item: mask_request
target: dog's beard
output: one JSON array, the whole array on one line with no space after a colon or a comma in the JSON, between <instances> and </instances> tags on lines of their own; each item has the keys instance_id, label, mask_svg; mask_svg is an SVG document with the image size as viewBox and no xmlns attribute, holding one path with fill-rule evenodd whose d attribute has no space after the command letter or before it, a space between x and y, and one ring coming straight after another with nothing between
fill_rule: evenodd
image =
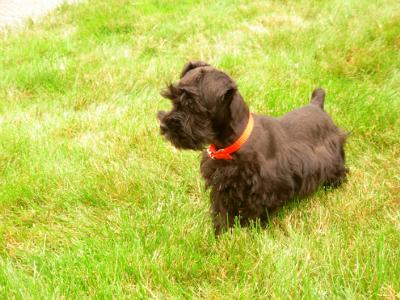
<instances>
[{"instance_id":1,"label":"dog's beard","mask_svg":"<svg viewBox=\"0 0 400 300\"><path fill-rule=\"evenodd\" d=\"M177 149L182 149L201 150L203 147L204 143L201 141L193 139L192 137L184 134L181 130L177 129L175 130L169 130L164 133L164 137Z\"/></svg>"},{"instance_id":2,"label":"dog's beard","mask_svg":"<svg viewBox=\"0 0 400 300\"><path fill-rule=\"evenodd\" d=\"M206 118L199 116L189 116L182 114L173 114L161 119L161 134L177 148L182 149L201 150L205 148L205 145L209 143L213 138L215 134L211 129L211 122Z\"/></svg>"}]
</instances>

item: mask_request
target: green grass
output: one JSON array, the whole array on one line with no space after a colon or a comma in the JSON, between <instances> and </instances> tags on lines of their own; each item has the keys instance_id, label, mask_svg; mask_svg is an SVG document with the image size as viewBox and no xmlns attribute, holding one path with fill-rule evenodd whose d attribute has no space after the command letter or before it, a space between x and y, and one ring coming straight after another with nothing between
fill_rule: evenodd
<instances>
[{"instance_id":1,"label":"green grass","mask_svg":"<svg viewBox=\"0 0 400 300\"><path fill-rule=\"evenodd\" d=\"M0 35L0 298L23 299L64 298L152 298L257 299L280 298L394 299L400 295L400 2L396 0L372 1L367 0L301 1L103 1L95 0L71 6L64 5L38 23L31 23L22 29L3 31ZM175 152L158 134L156 111L171 105L158 94L168 81L176 80L183 65L188 59L202 59L224 70L234 78L252 111L277 116L308 102L311 91L320 85L327 90L326 108L338 125L352 132L346 148L350 173L348 182L337 190L318 191L314 196L285 206L267 228L236 228L216 241L208 212L209 198L199 173L199 155L195 151Z\"/></svg>"}]
</instances>

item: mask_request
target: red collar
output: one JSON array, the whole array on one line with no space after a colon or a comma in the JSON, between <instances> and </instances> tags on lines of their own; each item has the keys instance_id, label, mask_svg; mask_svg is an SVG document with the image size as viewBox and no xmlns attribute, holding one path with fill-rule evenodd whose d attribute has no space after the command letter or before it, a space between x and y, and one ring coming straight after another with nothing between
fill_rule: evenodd
<instances>
[{"instance_id":1,"label":"red collar","mask_svg":"<svg viewBox=\"0 0 400 300\"><path fill-rule=\"evenodd\" d=\"M244 131L240 137L231 145L225 148L223 148L216 150L215 144L211 144L207 150L208 154L208 156L212 159L216 159L231 160L232 158L231 154L239 150L241 146L245 143L251 134L254 126L254 121L252 116L250 112L249 115L249 119L246 127Z\"/></svg>"}]
</instances>

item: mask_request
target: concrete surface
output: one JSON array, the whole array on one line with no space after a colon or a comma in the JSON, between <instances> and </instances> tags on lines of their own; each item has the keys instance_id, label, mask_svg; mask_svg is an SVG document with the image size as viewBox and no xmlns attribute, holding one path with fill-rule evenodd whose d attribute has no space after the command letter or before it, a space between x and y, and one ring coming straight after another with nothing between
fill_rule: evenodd
<instances>
[{"instance_id":1,"label":"concrete surface","mask_svg":"<svg viewBox=\"0 0 400 300\"><path fill-rule=\"evenodd\" d=\"M0 0L0 29L5 27L22 25L26 20L30 18L35 21L41 16L56 8L56 7L65 2L71 3L74 2L78 2L75 0Z\"/></svg>"}]
</instances>

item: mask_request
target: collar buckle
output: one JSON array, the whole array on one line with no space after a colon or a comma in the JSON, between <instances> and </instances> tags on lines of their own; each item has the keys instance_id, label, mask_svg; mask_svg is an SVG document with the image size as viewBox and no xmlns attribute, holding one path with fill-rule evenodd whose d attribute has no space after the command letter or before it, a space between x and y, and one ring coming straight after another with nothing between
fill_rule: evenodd
<instances>
[{"instance_id":1,"label":"collar buckle","mask_svg":"<svg viewBox=\"0 0 400 300\"><path fill-rule=\"evenodd\" d=\"M207 147L207 151L208 157L214 160L215 160L215 158L212 151L208 148Z\"/></svg>"}]
</instances>

